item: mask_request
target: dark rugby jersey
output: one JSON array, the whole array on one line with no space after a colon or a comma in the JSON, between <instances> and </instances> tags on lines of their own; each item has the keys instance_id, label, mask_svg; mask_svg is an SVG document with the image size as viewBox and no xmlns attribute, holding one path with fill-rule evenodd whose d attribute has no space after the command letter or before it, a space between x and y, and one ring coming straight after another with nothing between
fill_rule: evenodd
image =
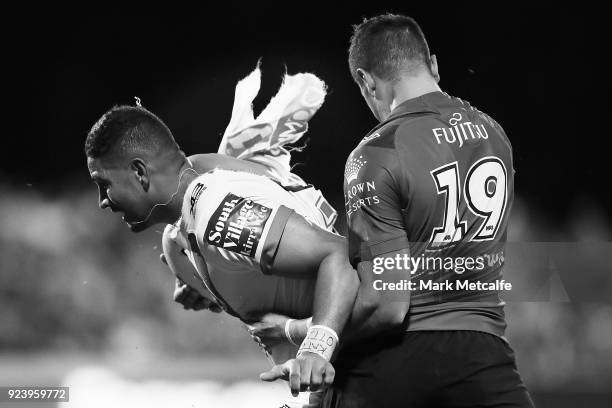
<instances>
[{"instance_id":1,"label":"dark rugby jersey","mask_svg":"<svg viewBox=\"0 0 612 408\"><path fill-rule=\"evenodd\" d=\"M408 249L413 262L421 262L407 274L414 286L410 291L409 330L476 330L503 336L506 325L499 290L485 285L502 279L507 225L513 198L513 170L511 145L502 128L493 119L461 100L440 92L434 92L404 102L393 110L389 118L371 131L352 152L346 163L344 189L349 235L351 261L354 267L361 262L394 255L395 251Z\"/></svg>"}]
</instances>

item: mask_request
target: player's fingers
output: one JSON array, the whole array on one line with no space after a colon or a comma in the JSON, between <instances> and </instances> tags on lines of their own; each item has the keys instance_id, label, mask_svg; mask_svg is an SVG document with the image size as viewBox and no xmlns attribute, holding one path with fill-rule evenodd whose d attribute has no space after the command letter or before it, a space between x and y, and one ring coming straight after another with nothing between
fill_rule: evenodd
<instances>
[{"instance_id":1,"label":"player's fingers","mask_svg":"<svg viewBox=\"0 0 612 408\"><path fill-rule=\"evenodd\" d=\"M265 324L255 323L253 326L252 334L258 336L263 342L277 343L278 341L274 336L269 327Z\"/></svg>"},{"instance_id":2,"label":"player's fingers","mask_svg":"<svg viewBox=\"0 0 612 408\"><path fill-rule=\"evenodd\" d=\"M185 308L193 308L193 305L198 301L201 296L198 292L189 288L187 291L187 295L186 295L183 303Z\"/></svg>"},{"instance_id":3,"label":"player's fingers","mask_svg":"<svg viewBox=\"0 0 612 408\"><path fill-rule=\"evenodd\" d=\"M263 381L270 382L274 381L278 379L287 379L288 371L288 367L284 365L276 365L271 369L265 372L260 374L260 379Z\"/></svg>"},{"instance_id":4,"label":"player's fingers","mask_svg":"<svg viewBox=\"0 0 612 408\"><path fill-rule=\"evenodd\" d=\"M311 391L316 391L320 389L322 385L323 380L323 376L325 372L325 368L324 366L322 367L314 367L311 369L309 389Z\"/></svg>"},{"instance_id":5,"label":"player's fingers","mask_svg":"<svg viewBox=\"0 0 612 408\"><path fill-rule=\"evenodd\" d=\"M186 285L181 285L183 286L177 286L174 292L174 298L175 302L182 303L184 302L184 300L188 293L188 290Z\"/></svg>"},{"instance_id":6,"label":"player's fingers","mask_svg":"<svg viewBox=\"0 0 612 408\"><path fill-rule=\"evenodd\" d=\"M188 309L191 307L191 303L189 301L189 292L185 291L186 292L182 293L179 300L176 301L183 305L184 309Z\"/></svg>"},{"instance_id":7,"label":"player's fingers","mask_svg":"<svg viewBox=\"0 0 612 408\"><path fill-rule=\"evenodd\" d=\"M256 323L252 323L249 325L250 331L253 334L259 334L261 333L263 328L263 324L260 322L254 322Z\"/></svg>"},{"instance_id":8,"label":"player's fingers","mask_svg":"<svg viewBox=\"0 0 612 408\"><path fill-rule=\"evenodd\" d=\"M285 363L289 369L289 385L291 392L293 396L298 396L301 386L301 364L297 360L293 359Z\"/></svg>"},{"instance_id":9,"label":"player's fingers","mask_svg":"<svg viewBox=\"0 0 612 408\"><path fill-rule=\"evenodd\" d=\"M209 300L203 297L198 298L196 301L193 305L193 309L195 310L199 310L208 309L210 302Z\"/></svg>"},{"instance_id":10,"label":"player's fingers","mask_svg":"<svg viewBox=\"0 0 612 408\"><path fill-rule=\"evenodd\" d=\"M328 387L332 385L335 377L335 371L334 367L330 364L328 364L325 370L323 377L323 387Z\"/></svg>"},{"instance_id":11,"label":"player's fingers","mask_svg":"<svg viewBox=\"0 0 612 408\"><path fill-rule=\"evenodd\" d=\"M300 370L300 391L307 391L310 385L311 374L312 370L312 363L311 359L308 358L299 360Z\"/></svg>"}]
</instances>

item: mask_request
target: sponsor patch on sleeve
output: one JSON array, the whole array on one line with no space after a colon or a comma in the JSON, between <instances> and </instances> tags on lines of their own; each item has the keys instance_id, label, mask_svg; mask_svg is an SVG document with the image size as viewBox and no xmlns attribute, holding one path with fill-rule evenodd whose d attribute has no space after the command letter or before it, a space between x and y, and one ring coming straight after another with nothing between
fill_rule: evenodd
<instances>
[{"instance_id":1,"label":"sponsor patch on sleeve","mask_svg":"<svg viewBox=\"0 0 612 408\"><path fill-rule=\"evenodd\" d=\"M272 209L239 196L230 193L225 196L211 217L205 231L204 239L208 244L249 257L254 258L266 224L272 212Z\"/></svg>"}]
</instances>

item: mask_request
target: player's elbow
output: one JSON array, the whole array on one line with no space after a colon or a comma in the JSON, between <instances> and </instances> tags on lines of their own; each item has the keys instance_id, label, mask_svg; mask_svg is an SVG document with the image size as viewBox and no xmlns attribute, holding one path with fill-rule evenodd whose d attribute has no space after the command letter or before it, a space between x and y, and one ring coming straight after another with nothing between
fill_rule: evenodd
<instances>
[{"instance_id":1,"label":"player's elbow","mask_svg":"<svg viewBox=\"0 0 612 408\"><path fill-rule=\"evenodd\" d=\"M326 254L321 261L319 265L318 279L324 284L334 288L335 293L341 293L344 298L355 300L360 284L359 278L356 272L350 264L348 257L348 249L344 239L334 239L328 241L324 244L326 248Z\"/></svg>"},{"instance_id":2,"label":"player's elbow","mask_svg":"<svg viewBox=\"0 0 612 408\"><path fill-rule=\"evenodd\" d=\"M403 329L408 311L409 307L409 301L400 301L387 299L383 296L376 296L367 300L365 307L369 309L369 314L375 316L375 320L378 331L391 331Z\"/></svg>"},{"instance_id":3,"label":"player's elbow","mask_svg":"<svg viewBox=\"0 0 612 408\"><path fill-rule=\"evenodd\" d=\"M348 249L345 240L340 240L338 241L333 241L328 244L328 253L321 265L327 264L327 269L334 274L335 279L342 282L345 287L356 294L360 284L359 278L356 272L350 264L348 256Z\"/></svg>"},{"instance_id":4,"label":"player's elbow","mask_svg":"<svg viewBox=\"0 0 612 408\"><path fill-rule=\"evenodd\" d=\"M406 322L406 317L408 312L409 304L408 302L391 302L384 307L382 312L383 316L383 320L385 324L388 329L396 329L403 328Z\"/></svg>"},{"instance_id":5,"label":"player's elbow","mask_svg":"<svg viewBox=\"0 0 612 408\"><path fill-rule=\"evenodd\" d=\"M402 330L404 326L409 307L409 301L399 301L387 298L377 291L373 291L362 282L358 297L356 302L352 319L355 325L359 325L366 321L370 322L374 329L378 333L391 331Z\"/></svg>"}]
</instances>

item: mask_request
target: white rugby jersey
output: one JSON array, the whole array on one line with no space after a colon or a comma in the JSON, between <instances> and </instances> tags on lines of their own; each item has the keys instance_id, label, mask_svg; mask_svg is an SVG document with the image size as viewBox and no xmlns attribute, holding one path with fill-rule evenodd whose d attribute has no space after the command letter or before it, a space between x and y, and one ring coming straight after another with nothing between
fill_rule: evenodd
<instances>
[{"instance_id":1,"label":"white rugby jersey","mask_svg":"<svg viewBox=\"0 0 612 408\"><path fill-rule=\"evenodd\" d=\"M248 321L258 317L261 313L272 312L284 314L296 318L304 318L311 315L315 281L267 275L274 259L267 254L274 254L290 214L295 211L309 221L328 231L332 230L328 216L315 205L322 196L320 192L311 187L298 191L290 191L266 177L249 173L223 170L216 170L199 176L191 182L185 193L179 231L174 236L174 241L189 252L195 249L200 253L204 261L195 253L188 254L205 286L219 297L241 320Z\"/></svg>"},{"instance_id":2,"label":"white rugby jersey","mask_svg":"<svg viewBox=\"0 0 612 408\"><path fill-rule=\"evenodd\" d=\"M217 170L199 176L192 181L185 192L181 218L176 226L168 225L164 231L163 242L164 252L170 268L176 275L205 297L214 300L217 295L242 321L249 321L262 313L271 312L280 313L295 318L311 317L315 280L295 279L266 274L273 263L273 259L267 259L265 249L278 247L288 216L294 211L321 228L332 232L336 213L319 191L312 187L300 188L284 187L267 177L249 173L223 170ZM271 347L268 355L273 364L281 364L295 356L298 348L286 341ZM289 407L304 407L317 406L322 394L305 392L296 397L288 397L284 404ZM214 286L215 295L209 291L210 285ZM181 253L181 249L185 250L187 257Z\"/></svg>"}]
</instances>

